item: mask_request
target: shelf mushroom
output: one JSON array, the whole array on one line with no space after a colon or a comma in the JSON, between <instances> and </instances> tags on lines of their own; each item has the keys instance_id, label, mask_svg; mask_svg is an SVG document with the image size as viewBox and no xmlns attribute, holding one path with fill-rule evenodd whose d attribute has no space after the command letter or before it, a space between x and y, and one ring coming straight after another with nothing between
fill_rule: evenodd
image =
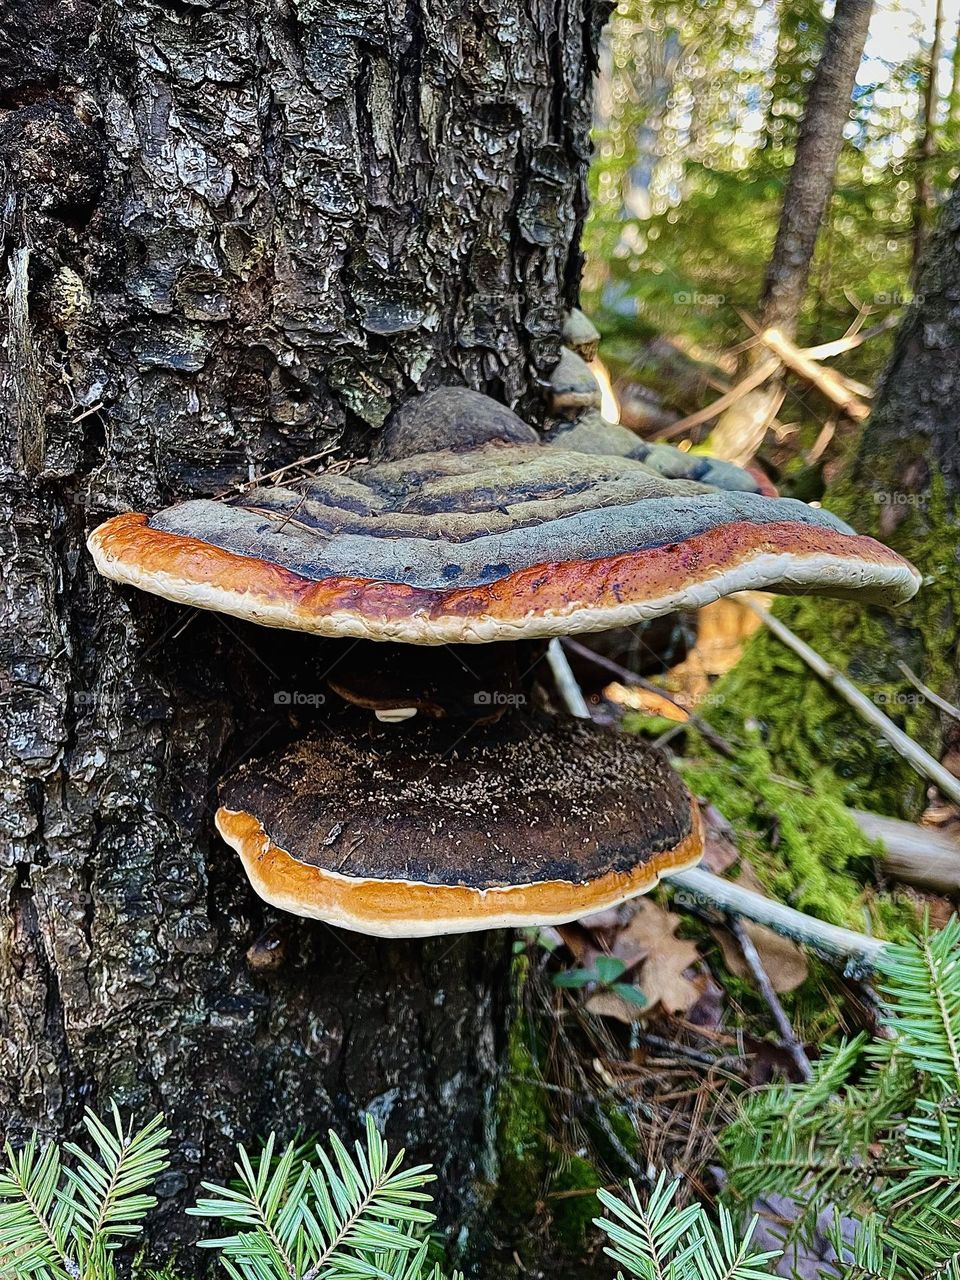
<instances>
[{"instance_id":1,"label":"shelf mushroom","mask_svg":"<svg viewBox=\"0 0 960 1280\"><path fill-rule=\"evenodd\" d=\"M626 625L747 588L842 596L897 605L915 594L920 576L906 560L822 510L746 489L716 489L692 479L669 479L643 461L612 451L545 447L537 433L509 410L470 390L442 387L402 406L382 435L371 465L281 486L254 488L229 501L192 500L155 513L117 515L93 531L87 543L102 575L173 600L271 626L321 635L426 646L526 642ZM503 669L509 714L481 704L474 733L444 717L442 672L406 671L403 681L390 677L388 660L377 671L342 673L343 696L396 722L386 729L351 708L327 737L303 739L240 770L221 785L220 832L240 856L257 893L283 909L369 933L402 936L567 920L646 891L664 871L694 863L701 844L695 805L662 757L635 741L532 715ZM408 714L421 707L437 720Z\"/></svg>"},{"instance_id":2,"label":"shelf mushroom","mask_svg":"<svg viewBox=\"0 0 960 1280\"><path fill-rule=\"evenodd\" d=\"M664 873L693 865L701 854L702 838L696 805L663 756L640 741L573 722L547 722L521 713L464 738L460 730L421 720L396 731L379 729L347 712L332 734L295 743L287 751L246 766L222 785L216 824L223 838L239 855L256 893L279 909L375 936L408 937L565 922L650 890Z\"/></svg>"},{"instance_id":3,"label":"shelf mushroom","mask_svg":"<svg viewBox=\"0 0 960 1280\"><path fill-rule=\"evenodd\" d=\"M711 487L736 492L756 493L769 497L778 497L777 490L759 467L743 468L725 460L685 451L663 442L647 442L624 426L606 421L597 410L589 410L571 421L561 421L544 439L544 444L552 448L601 456L620 457L640 462L666 479L693 480Z\"/></svg>"},{"instance_id":4,"label":"shelf mushroom","mask_svg":"<svg viewBox=\"0 0 960 1280\"><path fill-rule=\"evenodd\" d=\"M566 315L561 334L563 345L572 350L584 360L590 362L597 357L601 338L601 334L590 319L579 308L572 308Z\"/></svg>"},{"instance_id":5,"label":"shelf mushroom","mask_svg":"<svg viewBox=\"0 0 960 1280\"><path fill-rule=\"evenodd\" d=\"M483 643L603 630L703 604L740 589L840 596L896 605L913 596L921 578L910 564L872 538L859 536L833 514L798 501L709 487L697 481L666 479L639 460L543 447L532 428L487 398L460 388L443 388L423 396L387 431L378 461L345 475L319 476L295 487L256 488L231 501L191 500L150 515L133 513L116 516L95 530L87 541L98 569L106 576L179 602L264 624L332 636L432 645ZM431 450L402 454L427 440Z\"/></svg>"}]
</instances>

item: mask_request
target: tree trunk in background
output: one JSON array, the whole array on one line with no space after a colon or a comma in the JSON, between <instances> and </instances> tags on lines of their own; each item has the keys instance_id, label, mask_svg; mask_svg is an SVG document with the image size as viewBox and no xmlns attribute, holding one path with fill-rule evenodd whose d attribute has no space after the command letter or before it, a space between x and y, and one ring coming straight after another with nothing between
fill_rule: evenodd
<instances>
[{"instance_id":1,"label":"tree trunk in background","mask_svg":"<svg viewBox=\"0 0 960 1280\"><path fill-rule=\"evenodd\" d=\"M936 0L933 37L926 69L920 121L920 138L917 160L916 194L913 211L913 243L912 274L914 278L920 267L935 202L935 194L931 165L937 151L938 75L941 56L944 14L942 0Z\"/></svg>"},{"instance_id":2,"label":"tree trunk in background","mask_svg":"<svg viewBox=\"0 0 960 1280\"><path fill-rule=\"evenodd\" d=\"M99 580L83 547L86 530L110 514L208 494L327 447L360 454L401 397L452 380L485 390L539 420L539 380L557 359L562 310L576 298L600 1L585 0L352 0L231 0L173 5L157 0L11 0L0 60L0 159L4 181L7 348L2 493L6 673L0 876L0 1124L15 1141L37 1122L48 1135L74 1132L83 1105L103 1106L110 1096L142 1116L162 1108L175 1134L174 1168L163 1178L154 1245L197 1236L180 1214L200 1175L226 1174L228 1150L270 1128L356 1131L360 1112L371 1107L393 1137L445 1166L445 1203L461 1213L489 1153L490 1102L507 1016L510 937L502 933L383 945L265 910L211 826L218 778L278 725L277 692L318 685L329 652L321 642L187 611Z\"/></svg>"},{"instance_id":3,"label":"tree trunk in background","mask_svg":"<svg viewBox=\"0 0 960 1280\"><path fill-rule=\"evenodd\" d=\"M956 127L960 119L960 23L954 37L953 50L951 56L951 83L948 103L947 118L949 128L948 133L948 145L954 145Z\"/></svg>"},{"instance_id":4,"label":"tree trunk in background","mask_svg":"<svg viewBox=\"0 0 960 1280\"><path fill-rule=\"evenodd\" d=\"M960 426L956 409L960 399L960 320L955 303L960 285L960 183L941 212L918 277L916 297L903 319L889 364L878 387L874 408L860 439L850 479L876 514L876 535L914 561L927 578L915 601L892 617L898 624L890 641L940 694L955 704L960 702ZM960 775L960 724L925 707L930 718L939 720L941 754L952 771Z\"/></svg>"},{"instance_id":5,"label":"tree trunk in background","mask_svg":"<svg viewBox=\"0 0 960 1280\"><path fill-rule=\"evenodd\" d=\"M897 667L901 660L950 703L960 704L960 432L956 407L960 400L960 314L955 303L960 289L960 185L940 214L911 304L902 323L890 363L877 390L875 406L845 472L829 490L825 502L864 533L873 534L914 562L925 578L916 599L894 612L823 600L782 601L777 614L856 683L888 715L960 777L960 725L928 704ZM739 667L717 688L717 705L761 725L777 770L807 781L822 767L831 770L852 806L915 819L926 805L930 786L774 637L764 634L752 640Z\"/></svg>"},{"instance_id":6,"label":"tree trunk in background","mask_svg":"<svg viewBox=\"0 0 960 1280\"><path fill-rule=\"evenodd\" d=\"M794 336L807 285L818 234L833 190L835 172L850 108L850 102L867 35L873 0L837 0L834 16L826 36L823 52L807 99L794 161L787 186L774 249L767 270L761 302L760 321L764 327L779 327L789 338Z\"/></svg>"},{"instance_id":7,"label":"tree trunk in background","mask_svg":"<svg viewBox=\"0 0 960 1280\"><path fill-rule=\"evenodd\" d=\"M787 184L774 249L767 269L760 304L760 327L778 329L789 338L794 337L807 288L817 239L833 189L835 172L850 108L850 102L867 35L874 0L837 0L834 17L827 31L823 51L808 94L793 163ZM756 454L786 395L779 377L750 392L720 415L704 446L716 456L744 465ZM747 360L748 366L764 359L767 353L761 344L755 345Z\"/></svg>"}]
</instances>

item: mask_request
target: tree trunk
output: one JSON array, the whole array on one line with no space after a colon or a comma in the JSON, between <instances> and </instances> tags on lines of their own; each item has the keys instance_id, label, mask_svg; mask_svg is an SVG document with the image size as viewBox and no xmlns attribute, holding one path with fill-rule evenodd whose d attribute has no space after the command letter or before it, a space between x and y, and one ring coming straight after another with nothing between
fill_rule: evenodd
<instances>
[{"instance_id":1,"label":"tree trunk","mask_svg":"<svg viewBox=\"0 0 960 1280\"><path fill-rule=\"evenodd\" d=\"M960 185L940 215L911 304L900 327L892 357L879 386L873 410L845 472L828 491L826 503L864 533L873 534L913 561L925 577L917 598L895 612L834 602L801 600L777 604L778 614L956 775L960 777L960 725L927 702L897 666L902 661L933 690L955 706L960 700L960 443L956 408L960 395L960 323L956 303L960 282ZM875 812L916 818L928 801L929 785L775 639L766 634L752 641L741 663L716 694L717 706L761 724L778 770L806 780L825 767L832 770L849 804Z\"/></svg>"},{"instance_id":2,"label":"tree trunk","mask_svg":"<svg viewBox=\"0 0 960 1280\"><path fill-rule=\"evenodd\" d=\"M808 284L817 239L833 189L834 178L856 76L866 40L873 0L838 0L819 63L808 95L793 164L787 185L774 248L767 270L760 302L760 324L763 329L777 329L789 338L794 338ZM784 399L784 383L778 378L750 393L720 416L705 444L711 454L744 464L756 454ZM747 366L764 358L762 347L758 345L747 358Z\"/></svg>"},{"instance_id":3,"label":"tree trunk","mask_svg":"<svg viewBox=\"0 0 960 1280\"><path fill-rule=\"evenodd\" d=\"M361 455L401 397L452 380L487 391L538 421L541 379L558 357L562 310L577 297L591 101L601 0L419 0L232 0L169 5L156 0L13 0L0 65L0 159L4 181L7 348L2 493L6 664L0 881L0 1124L15 1141L35 1124L53 1136L75 1131L82 1106L111 1098L142 1116L163 1109L176 1137L152 1241L161 1251L199 1234L181 1215L200 1175L224 1175L232 1146L267 1131L357 1130L360 1112L373 1108L391 1136L444 1166L443 1203L461 1213L488 1167L490 1102L508 1013L509 937L499 933L386 945L266 911L211 826L218 778L278 725L277 692L318 685L329 651L321 642L190 612L99 580L84 549L84 532L111 513L209 494L322 449Z\"/></svg>"},{"instance_id":4,"label":"tree trunk","mask_svg":"<svg viewBox=\"0 0 960 1280\"><path fill-rule=\"evenodd\" d=\"M764 327L777 327L793 338L805 294L817 238L833 188L835 172L857 72L867 36L873 0L838 0L817 70L808 95L794 161L784 199L774 250L767 270L761 302L761 322Z\"/></svg>"},{"instance_id":5,"label":"tree trunk","mask_svg":"<svg viewBox=\"0 0 960 1280\"><path fill-rule=\"evenodd\" d=\"M941 57L944 14L942 0L936 0L933 37L926 68L920 115L920 136L917 160L917 171L913 217L913 241L912 274L914 278L920 267L935 200L932 163L937 151L938 82L939 66Z\"/></svg>"}]
</instances>

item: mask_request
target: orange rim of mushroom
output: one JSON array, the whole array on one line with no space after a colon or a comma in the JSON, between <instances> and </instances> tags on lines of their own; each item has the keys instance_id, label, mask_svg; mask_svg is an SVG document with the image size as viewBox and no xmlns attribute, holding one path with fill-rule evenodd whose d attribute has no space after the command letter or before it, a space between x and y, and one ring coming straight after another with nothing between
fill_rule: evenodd
<instances>
[{"instance_id":1,"label":"orange rim of mushroom","mask_svg":"<svg viewBox=\"0 0 960 1280\"><path fill-rule=\"evenodd\" d=\"M214 610L266 625L318 634L426 644L464 643L569 634L613 628L682 608L695 608L736 590L771 590L791 594L855 595L876 603L899 603L913 595L921 578L911 564L872 538L787 521L760 525L739 519L684 539L607 558L550 562L514 571L487 585L445 590L349 576L312 580L266 560L237 554L192 537L151 528L144 513L125 513L109 520L91 533L88 544L99 571L110 578L187 605Z\"/></svg>"},{"instance_id":2,"label":"orange rim of mushroom","mask_svg":"<svg viewBox=\"0 0 960 1280\"><path fill-rule=\"evenodd\" d=\"M585 883L557 880L477 888L462 884L435 884L408 880L353 877L298 860L292 853L275 845L259 819L247 812L220 807L214 817L219 834L239 855L251 884L260 897L280 910L358 932L381 937L417 937L491 929L560 924L615 905L653 889L663 875L691 867L699 861L703 848L702 822L696 802L692 801L690 831L672 848L652 853L642 864L625 871L611 871Z\"/></svg>"}]
</instances>

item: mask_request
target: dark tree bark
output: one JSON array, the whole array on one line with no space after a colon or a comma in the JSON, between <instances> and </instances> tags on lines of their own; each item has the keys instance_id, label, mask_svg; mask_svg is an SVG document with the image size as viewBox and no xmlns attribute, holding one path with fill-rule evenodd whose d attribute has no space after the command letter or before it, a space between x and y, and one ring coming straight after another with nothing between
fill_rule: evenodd
<instances>
[{"instance_id":1,"label":"dark tree bark","mask_svg":"<svg viewBox=\"0 0 960 1280\"><path fill-rule=\"evenodd\" d=\"M816 241L833 188L836 167L842 143L843 128L849 116L850 102L867 35L873 0L838 0L814 80L810 87L794 161L784 199L774 250L767 270L761 302L761 321L764 327L779 327L788 337L794 336L807 285Z\"/></svg>"},{"instance_id":2,"label":"dark tree bark","mask_svg":"<svg viewBox=\"0 0 960 1280\"><path fill-rule=\"evenodd\" d=\"M194 1237L179 1215L200 1174L224 1173L228 1149L269 1129L356 1128L360 1111L372 1107L391 1135L445 1166L447 1205L460 1205L488 1167L490 1102L507 1013L508 937L497 934L385 945L265 911L211 826L218 777L287 722L277 692L315 688L336 653L319 642L189 612L98 580L82 545L86 530L111 513L207 494L325 448L359 455L403 396L452 380L487 391L538 421L541 378L558 356L562 309L576 298L599 8L593 0L162 0L7 0L0 47L0 157L3 179L6 357L3 375L4 736L0 862L0 1123L14 1140L37 1122L50 1135L74 1131L83 1105L117 1100L142 1115L162 1108L177 1137L173 1170L164 1178L155 1244Z\"/></svg>"}]
</instances>

